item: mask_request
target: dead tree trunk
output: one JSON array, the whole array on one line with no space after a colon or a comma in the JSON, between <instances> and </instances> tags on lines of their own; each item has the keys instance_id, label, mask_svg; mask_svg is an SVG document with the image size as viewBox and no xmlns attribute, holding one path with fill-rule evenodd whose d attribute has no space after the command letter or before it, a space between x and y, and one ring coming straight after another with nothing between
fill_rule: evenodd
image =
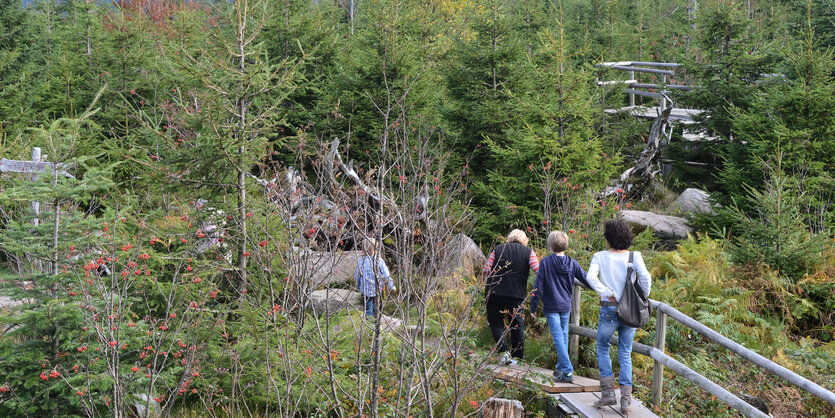
<instances>
[{"instance_id":1,"label":"dead tree trunk","mask_svg":"<svg viewBox=\"0 0 835 418\"><path fill-rule=\"evenodd\" d=\"M667 121L672 110L672 102L668 100L669 106L665 108L653 123L644 149L633 166L622 173L614 185L606 189L602 194L607 195L615 194L617 189L623 189L632 199L640 199L645 191L660 171L658 165L664 146L669 143L672 132L672 125Z\"/></svg>"}]
</instances>

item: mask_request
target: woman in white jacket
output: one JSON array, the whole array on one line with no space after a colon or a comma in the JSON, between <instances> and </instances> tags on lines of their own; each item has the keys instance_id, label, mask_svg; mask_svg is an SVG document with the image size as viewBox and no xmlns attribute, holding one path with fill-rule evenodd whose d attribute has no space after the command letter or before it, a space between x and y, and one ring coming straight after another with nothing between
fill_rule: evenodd
<instances>
[{"instance_id":1,"label":"woman in white jacket","mask_svg":"<svg viewBox=\"0 0 835 418\"><path fill-rule=\"evenodd\" d=\"M587 276L588 284L599 294L601 307L597 335L597 356L602 393L601 399L593 405L599 408L616 404L614 389L614 376L609 352L610 340L617 329L618 335L618 361L620 366L619 379L621 394L621 412L627 415L631 403L632 381L632 369L631 354L635 328L628 327L617 316L617 305L626 283L626 275L629 259L629 250L633 237L629 226L620 220L609 220L604 223L604 233L609 249L594 254ZM637 280L648 297L651 287L651 278L640 252L633 252L633 268L637 273Z\"/></svg>"}]
</instances>

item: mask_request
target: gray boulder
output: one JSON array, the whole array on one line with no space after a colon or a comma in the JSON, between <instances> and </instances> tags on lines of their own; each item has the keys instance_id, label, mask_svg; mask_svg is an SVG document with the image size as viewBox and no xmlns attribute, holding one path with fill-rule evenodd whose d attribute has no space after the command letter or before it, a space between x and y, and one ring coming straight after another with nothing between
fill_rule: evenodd
<instances>
[{"instance_id":1,"label":"gray boulder","mask_svg":"<svg viewBox=\"0 0 835 418\"><path fill-rule=\"evenodd\" d=\"M325 289L311 292L309 295L310 301L310 308L318 313L323 314L327 312L334 312L345 309L352 308L358 308L362 306L362 297L360 293L355 291L344 289Z\"/></svg>"},{"instance_id":2,"label":"gray boulder","mask_svg":"<svg viewBox=\"0 0 835 418\"><path fill-rule=\"evenodd\" d=\"M160 416L159 415L161 411L161 407L159 403L152 399L145 393L136 395L136 399L137 398L134 402L134 408L136 412L136 416L142 418L148 417L148 418Z\"/></svg>"},{"instance_id":3,"label":"gray boulder","mask_svg":"<svg viewBox=\"0 0 835 418\"><path fill-rule=\"evenodd\" d=\"M689 233L693 233L693 229L687 224L687 220L683 218L672 216L656 214L651 212L631 210L624 210L619 213L618 217L625 222L631 224L640 226L646 228L651 228L660 239L686 239Z\"/></svg>"},{"instance_id":4,"label":"gray boulder","mask_svg":"<svg viewBox=\"0 0 835 418\"><path fill-rule=\"evenodd\" d=\"M471 238L464 234L459 233L452 238L446 245L439 276L443 282L449 286L460 283L462 278L469 277L479 272L486 261L486 257L482 251Z\"/></svg>"},{"instance_id":5,"label":"gray boulder","mask_svg":"<svg viewBox=\"0 0 835 418\"><path fill-rule=\"evenodd\" d=\"M688 188L673 202L670 208L670 213L678 214L697 213L713 213L713 207L709 199L709 194L705 191L693 188Z\"/></svg>"},{"instance_id":6,"label":"gray boulder","mask_svg":"<svg viewBox=\"0 0 835 418\"><path fill-rule=\"evenodd\" d=\"M20 305L24 303L24 301L15 299L10 298L12 297L4 296L0 296L0 310L1 310L14 307Z\"/></svg>"},{"instance_id":7,"label":"gray boulder","mask_svg":"<svg viewBox=\"0 0 835 418\"><path fill-rule=\"evenodd\" d=\"M365 252L359 251L321 252L296 247L291 255L294 259L289 264L295 268L294 274L297 279L307 281L310 288L317 289L329 287L335 284L354 283L354 273L359 259Z\"/></svg>"}]
</instances>

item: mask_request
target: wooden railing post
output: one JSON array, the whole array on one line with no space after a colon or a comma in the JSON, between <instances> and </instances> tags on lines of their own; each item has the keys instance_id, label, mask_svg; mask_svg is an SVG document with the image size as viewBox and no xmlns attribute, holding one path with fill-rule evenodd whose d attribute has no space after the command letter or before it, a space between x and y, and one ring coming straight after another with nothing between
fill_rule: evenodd
<instances>
[{"instance_id":1,"label":"wooden railing post","mask_svg":"<svg viewBox=\"0 0 835 418\"><path fill-rule=\"evenodd\" d=\"M631 93L629 95L629 105L633 107L635 106L635 95ZM629 79L632 80L636 80L635 77L635 73L634 71L630 71L629 74Z\"/></svg>"},{"instance_id":2,"label":"wooden railing post","mask_svg":"<svg viewBox=\"0 0 835 418\"><path fill-rule=\"evenodd\" d=\"M581 287L575 284L572 291L572 298L569 324L579 326L580 322L580 317L581 291ZM579 335L570 332L569 341L569 356L575 367L579 361Z\"/></svg>"},{"instance_id":3,"label":"wooden railing post","mask_svg":"<svg viewBox=\"0 0 835 418\"><path fill-rule=\"evenodd\" d=\"M31 201L31 208L34 214L34 216L32 220L32 224L37 227L40 223L40 201ZM42 157L41 148L37 147L32 147L32 162L37 163L41 162ZM35 257L34 265L38 272L42 273L44 271L41 259ZM39 180L39 175L35 171L30 178L33 183Z\"/></svg>"},{"instance_id":4,"label":"wooden railing post","mask_svg":"<svg viewBox=\"0 0 835 418\"><path fill-rule=\"evenodd\" d=\"M40 204L38 201L32 201L31 206L32 210L35 216L32 220L32 225L39 226ZM31 158L32 162L37 163L41 161L41 148L37 147L32 147L32 156ZM39 176L37 173L33 173L30 178L32 182L39 181Z\"/></svg>"},{"instance_id":5,"label":"wooden railing post","mask_svg":"<svg viewBox=\"0 0 835 418\"><path fill-rule=\"evenodd\" d=\"M659 361L654 359L653 371L653 375L651 401L654 405L658 405L660 402L662 397L664 374L663 376L664 365ZM656 309L656 335L654 347L656 349L663 353L665 352L666 329L666 321L667 315L660 309Z\"/></svg>"}]
</instances>

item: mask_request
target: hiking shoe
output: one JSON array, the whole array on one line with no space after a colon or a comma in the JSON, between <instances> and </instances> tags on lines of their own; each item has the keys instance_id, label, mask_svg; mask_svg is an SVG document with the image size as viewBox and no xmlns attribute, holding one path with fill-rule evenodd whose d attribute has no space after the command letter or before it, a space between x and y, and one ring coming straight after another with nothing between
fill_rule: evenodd
<instances>
[{"instance_id":1,"label":"hiking shoe","mask_svg":"<svg viewBox=\"0 0 835 418\"><path fill-rule=\"evenodd\" d=\"M566 373L557 371L553 371L553 375L558 383L573 383L573 373Z\"/></svg>"},{"instance_id":2,"label":"hiking shoe","mask_svg":"<svg viewBox=\"0 0 835 418\"><path fill-rule=\"evenodd\" d=\"M518 364L517 360L512 357L509 352L503 352L500 359L500 364L508 366L514 366Z\"/></svg>"}]
</instances>

